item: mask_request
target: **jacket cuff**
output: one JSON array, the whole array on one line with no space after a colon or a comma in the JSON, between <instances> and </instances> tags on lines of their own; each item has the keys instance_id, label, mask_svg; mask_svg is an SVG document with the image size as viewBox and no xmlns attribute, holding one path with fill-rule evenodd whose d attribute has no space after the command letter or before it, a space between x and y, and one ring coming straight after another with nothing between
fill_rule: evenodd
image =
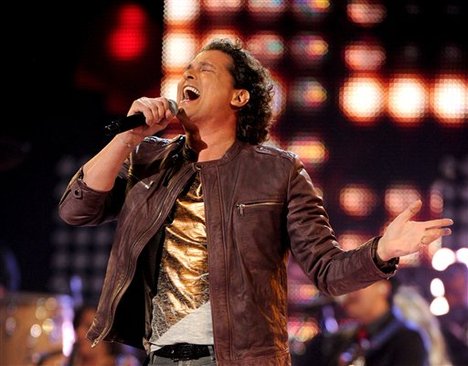
<instances>
[{"instance_id":1,"label":"jacket cuff","mask_svg":"<svg viewBox=\"0 0 468 366\"><path fill-rule=\"evenodd\" d=\"M399 262L399 257L391 258L390 260L386 261L382 260L378 255L377 253L377 249L378 243L381 237L379 236L374 239L371 245L371 255L374 262L378 269L387 274L393 273L397 270Z\"/></svg>"}]
</instances>

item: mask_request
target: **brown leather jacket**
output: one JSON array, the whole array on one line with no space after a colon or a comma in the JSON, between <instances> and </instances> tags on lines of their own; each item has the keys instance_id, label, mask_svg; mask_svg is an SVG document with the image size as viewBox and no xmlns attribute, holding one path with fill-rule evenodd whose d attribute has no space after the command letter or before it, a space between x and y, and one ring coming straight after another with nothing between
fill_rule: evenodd
<instances>
[{"instance_id":1,"label":"brown leather jacket","mask_svg":"<svg viewBox=\"0 0 468 366\"><path fill-rule=\"evenodd\" d=\"M217 361L219 365L290 365L287 328L287 258L290 251L313 283L325 294L338 295L363 287L382 278L387 278L394 274L396 267L385 274L375 265L371 249L378 239L374 238L355 250L346 252L339 249L326 212L303 165L295 155L269 146L255 146L237 141L220 160L199 163L191 161L184 145L184 136L169 140L152 137L140 144L124 165L112 192L97 192L83 184L81 170L72 178L59 204L59 213L62 219L72 225L95 225L119 218L96 317L87 335L95 343L104 340L117 341L141 348L150 331L150 302L155 290L151 283L159 245L157 234L168 215L177 197L196 169L200 171L204 197L208 246L210 299Z\"/></svg>"}]
</instances>

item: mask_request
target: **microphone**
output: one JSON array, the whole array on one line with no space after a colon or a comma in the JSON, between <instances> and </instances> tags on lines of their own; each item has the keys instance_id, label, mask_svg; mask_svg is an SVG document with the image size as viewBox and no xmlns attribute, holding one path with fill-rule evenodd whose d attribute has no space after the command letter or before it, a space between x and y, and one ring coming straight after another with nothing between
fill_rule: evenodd
<instances>
[{"instance_id":1,"label":"microphone","mask_svg":"<svg viewBox=\"0 0 468 366\"><path fill-rule=\"evenodd\" d=\"M127 116L113 121L109 124L105 126L105 135L110 136L138 127L145 125L145 116L139 112L132 115ZM178 110L178 106L176 102L172 99L168 99L169 107L170 110L174 116L177 115Z\"/></svg>"}]
</instances>

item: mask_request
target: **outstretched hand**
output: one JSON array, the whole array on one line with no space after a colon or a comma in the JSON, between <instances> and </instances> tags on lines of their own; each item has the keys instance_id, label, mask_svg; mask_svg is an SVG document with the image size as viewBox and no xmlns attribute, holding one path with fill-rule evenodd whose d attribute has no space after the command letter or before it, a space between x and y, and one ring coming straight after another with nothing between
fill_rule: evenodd
<instances>
[{"instance_id":1,"label":"outstretched hand","mask_svg":"<svg viewBox=\"0 0 468 366\"><path fill-rule=\"evenodd\" d=\"M379 241L377 248L377 254L381 260L387 261L394 257L398 257L414 253L420 250L421 246L426 246L442 236L446 236L452 233L451 229L447 227L453 224L453 220L448 218L437 219L426 221L411 221L410 219L420 211L422 204L421 200L417 200L395 218L386 229L382 237Z\"/></svg>"}]
</instances>

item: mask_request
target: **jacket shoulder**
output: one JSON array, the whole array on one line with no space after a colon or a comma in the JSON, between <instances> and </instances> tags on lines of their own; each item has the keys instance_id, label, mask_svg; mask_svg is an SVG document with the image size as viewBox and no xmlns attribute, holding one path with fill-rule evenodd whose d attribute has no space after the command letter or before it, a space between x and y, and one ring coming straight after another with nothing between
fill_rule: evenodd
<instances>
[{"instance_id":1,"label":"jacket shoulder","mask_svg":"<svg viewBox=\"0 0 468 366\"><path fill-rule=\"evenodd\" d=\"M185 139L183 135L181 135L171 139L158 137L159 136L151 136L147 137L137 146L132 154L132 163L147 163L161 159L168 154L171 154L171 152L177 150L183 146Z\"/></svg>"},{"instance_id":2,"label":"jacket shoulder","mask_svg":"<svg viewBox=\"0 0 468 366\"><path fill-rule=\"evenodd\" d=\"M142 144L148 144L157 147L165 147L169 145L180 143L184 142L184 137L183 135L179 135L173 138L164 138L156 136L149 136L145 138L142 142Z\"/></svg>"},{"instance_id":3,"label":"jacket shoulder","mask_svg":"<svg viewBox=\"0 0 468 366\"><path fill-rule=\"evenodd\" d=\"M263 154L282 158L286 159L292 162L296 161L298 159L298 155L290 151L282 149L278 147L270 145L260 144L254 147L255 152L259 154Z\"/></svg>"}]
</instances>

